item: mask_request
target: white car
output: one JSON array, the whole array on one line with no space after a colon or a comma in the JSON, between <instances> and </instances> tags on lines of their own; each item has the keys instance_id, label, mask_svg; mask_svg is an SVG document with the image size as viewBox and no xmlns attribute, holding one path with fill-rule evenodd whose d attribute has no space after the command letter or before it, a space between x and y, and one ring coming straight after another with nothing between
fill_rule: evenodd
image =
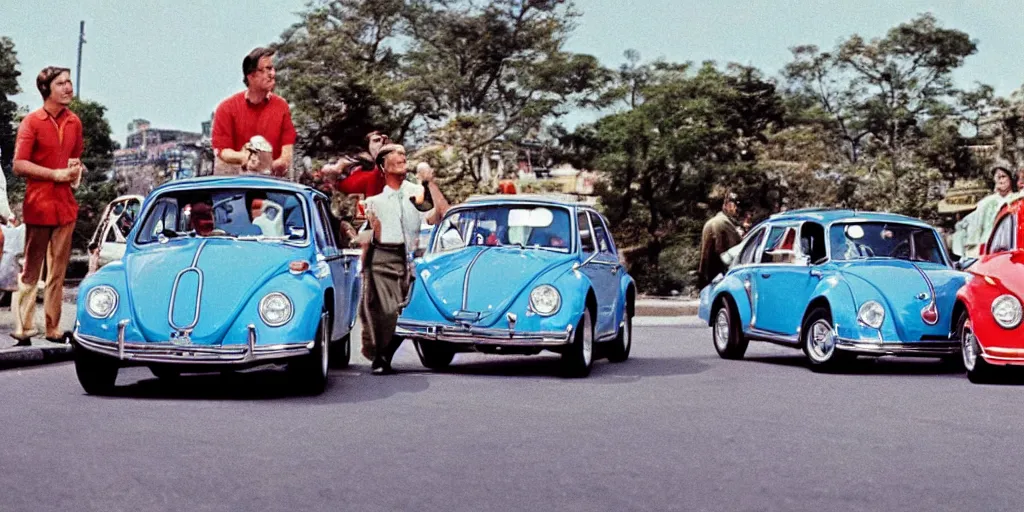
<instances>
[{"instance_id":1,"label":"white car","mask_svg":"<svg viewBox=\"0 0 1024 512\"><path fill-rule=\"evenodd\" d=\"M139 213L144 197L136 195L125 195L117 198L108 204L94 233L89 245L90 254L95 266L89 270L94 271L112 261L120 260L125 252L126 238Z\"/></svg>"}]
</instances>

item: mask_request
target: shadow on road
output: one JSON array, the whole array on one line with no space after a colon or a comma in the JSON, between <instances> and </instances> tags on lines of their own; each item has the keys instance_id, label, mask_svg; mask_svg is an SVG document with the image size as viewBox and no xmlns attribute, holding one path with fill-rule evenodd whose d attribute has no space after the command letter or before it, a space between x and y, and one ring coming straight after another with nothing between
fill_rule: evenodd
<instances>
[{"instance_id":1,"label":"shadow on road","mask_svg":"<svg viewBox=\"0 0 1024 512\"><path fill-rule=\"evenodd\" d=\"M868 357L860 357L841 369L837 370L831 373L845 375L883 375L906 376L920 375L927 376L964 376L964 370L952 364L933 358L909 358L887 357L876 358ZM759 356L747 357L743 360L754 363L763 363L781 366L802 367L810 371L809 364L805 356L794 351L794 355L768 356Z\"/></svg>"},{"instance_id":2,"label":"shadow on road","mask_svg":"<svg viewBox=\"0 0 1024 512\"><path fill-rule=\"evenodd\" d=\"M425 376L409 374L380 377L371 375L356 368L332 372L328 387L322 395L310 396L302 394L284 368L262 368L250 371L201 374L185 374L173 379L158 379L145 368L132 368L126 377L139 379L125 385L120 385L115 388L112 398L227 400L256 400L297 399L317 403L352 403L384 399L399 393L414 393L426 390L430 386ZM119 376L119 382L127 380Z\"/></svg>"},{"instance_id":3,"label":"shadow on road","mask_svg":"<svg viewBox=\"0 0 1024 512\"><path fill-rule=\"evenodd\" d=\"M711 367L707 364L691 358L632 358L620 363L610 363L605 359L595 360L590 376L584 380L588 383L603 384L617 384L633 382L645 377L679 376L701 373ZM448 368L438 373L487 377L545 377L553 379L564 379L560 357L551 355L539 356L492 356L488 359L462 363L458 359Z\"/></svg>"}]
</instances>

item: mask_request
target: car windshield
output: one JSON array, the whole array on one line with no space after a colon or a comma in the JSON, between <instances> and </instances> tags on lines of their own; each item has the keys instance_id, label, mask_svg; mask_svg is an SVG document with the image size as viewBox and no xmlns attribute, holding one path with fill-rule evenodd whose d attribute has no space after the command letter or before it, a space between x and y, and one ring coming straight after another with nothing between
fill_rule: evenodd
<instances>
[{"instance_id":1,"label":"car windshield","mask_svg":"<svg viewBox=\"0 0 1024 512\"><path fill-rule=\"evenodd\" d=\"M148 211L136 239L137 243L144 244L156 241L162 238L170 239L183 236L219 237L263 241L290 241L301 242L307 240L307 233L301 200L297 193L260 189L210 189L206 190L185 190L165 193L155 199L153 205Z\"/></svg>"},{"instance_id":2,"label":"car windshield","mask_svg":"<svg viewBox=\"0 0 1024 512\"><path fill-rule=\"evenodd\" d=\"M886 223L867 222L838 224L831 226L830 235L831 256L833 260L851 260L875 258L888 258L919 262L928 262L945 264L939 241L933 229L926 227L895 223Z\"/></svg>"},{"instance_id":3,"label":"car windshield","mask_svg":"<svg viewBox=\"0 0 1024 512\"><path fill-rule=\"evenodd\" d=\"M569 212L565 208L524 205L496 205L459 210L448 215L441 223L436 233L431 252L444 252L468 246L511 246L550 250L568 253L572 248L572 235Z\"/></svg>"}]
</instances>

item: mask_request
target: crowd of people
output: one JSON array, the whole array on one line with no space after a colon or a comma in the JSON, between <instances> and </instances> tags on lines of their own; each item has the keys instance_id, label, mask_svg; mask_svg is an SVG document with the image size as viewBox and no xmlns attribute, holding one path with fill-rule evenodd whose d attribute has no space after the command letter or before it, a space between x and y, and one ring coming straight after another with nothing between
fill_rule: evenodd
<instances>
[{"instance_id":1,"label":"crowd of people","mask_svg":"<svg viewBox=\"0 0 1024 512\"><path fill-rule=\"evenodd\" d=\"M30 345L39 332L34 322L38 282L45 263L47 269L43 304L45 312L44 338L54 343L66 340L59 328L64 279L71 252L71 239L79 209L73 193L87 169L82 161L83 137L81 120L68 108L75 95L68 68L46 67L35 80L44 105L24 117L17 134L13 172L27 182L19 219L9 207L5 189L0 200L0 218L3 222L3 265L0 271L0 289L11 290L15 327L11 334L20 346ZM409 164L404 147L391 142L386 134L376 131L367 134L367 153L353 157L347 156L321 170L339 193L355 198L357 212L336 212L345 220L366 219L362 232L357 232L351 222L342 222L341 239L363 251L364 287L359 312L362 329L362 354L372 362L373 374L392 373L390 362L401 341L393 335L412 277L412 256L417 247L421 223L435 224L450 207L434 178L434 172L425 161L416 165L417 185L407 179ZM242 79L245 89L224 99L215 110L211 141L216 160L214 175L255 174L294 180L292 169L296 133L287 101L273 93L277 83L273 49L257 47L242 59Z\"/></svg>"}]
</instances>

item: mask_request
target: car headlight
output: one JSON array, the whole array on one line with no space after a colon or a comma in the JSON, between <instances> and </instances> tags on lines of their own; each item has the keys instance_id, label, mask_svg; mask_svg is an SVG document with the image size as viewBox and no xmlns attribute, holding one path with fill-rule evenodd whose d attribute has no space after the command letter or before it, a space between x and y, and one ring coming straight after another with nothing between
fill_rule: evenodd
<instances>
[{"instance_id":1,"label":"car headlight","mask_svg":"<svg viewBox=\"0 0 1024 512\"><path fill-rule=\"evenodd\" d=\"M992 303L991 310L995 320L1002 328L1011 329L1016 327L1021 323L1022 317L1022 307L1020 301L1012 295L1005 294L996 298Z\"/></svg>"},{"instance_id":2,"label":"car headlight","mask_svg":"<svg viewBox=\"0 0 1024 512\"><path fill-rule=\"evenodd\" d=\"M530 294L530 306L534 311L543 316L549 316L554 314L559 310L561 298L559 293L553 286L547 285L540 285L532 290Z\"/></svg>"},{"instance_id":3,"label":"car headlight","mask_svg":"<svg viewBox=\"0 0 1024 512\"><path fill-rule=\"evenodd\" d=\"M293 306L291 301L285 294L278 292L272 292L263 297L259 304L259 313L262 320L270 327L277 327L285 324L292 319L293 311Z\"/></svg>"},{"instance_id":4,"label":"car headlight","mask_svg":"<svg viewBox=\"0 0 1024 512\"><path fill-rule=\"evenodd\" d=\"M858 313L858 320L869 327L877 329L881 327L885 316L885 311L881 304L875 301L867 301L860 306Z\"/></svg>"},{"instance_id":5,"label":"car headlight","mask_svg":"<svg viewBox=\"0 0 1024 512\"><path fill-rule=\"evenodd\" d=\"M86 298L86 308L88 313L95 318L102 319L110 317L116 309L118 302L118 296L115 290L111 286L102 285L94 288L89 291Z\"/></svg>"}]
</instances>

